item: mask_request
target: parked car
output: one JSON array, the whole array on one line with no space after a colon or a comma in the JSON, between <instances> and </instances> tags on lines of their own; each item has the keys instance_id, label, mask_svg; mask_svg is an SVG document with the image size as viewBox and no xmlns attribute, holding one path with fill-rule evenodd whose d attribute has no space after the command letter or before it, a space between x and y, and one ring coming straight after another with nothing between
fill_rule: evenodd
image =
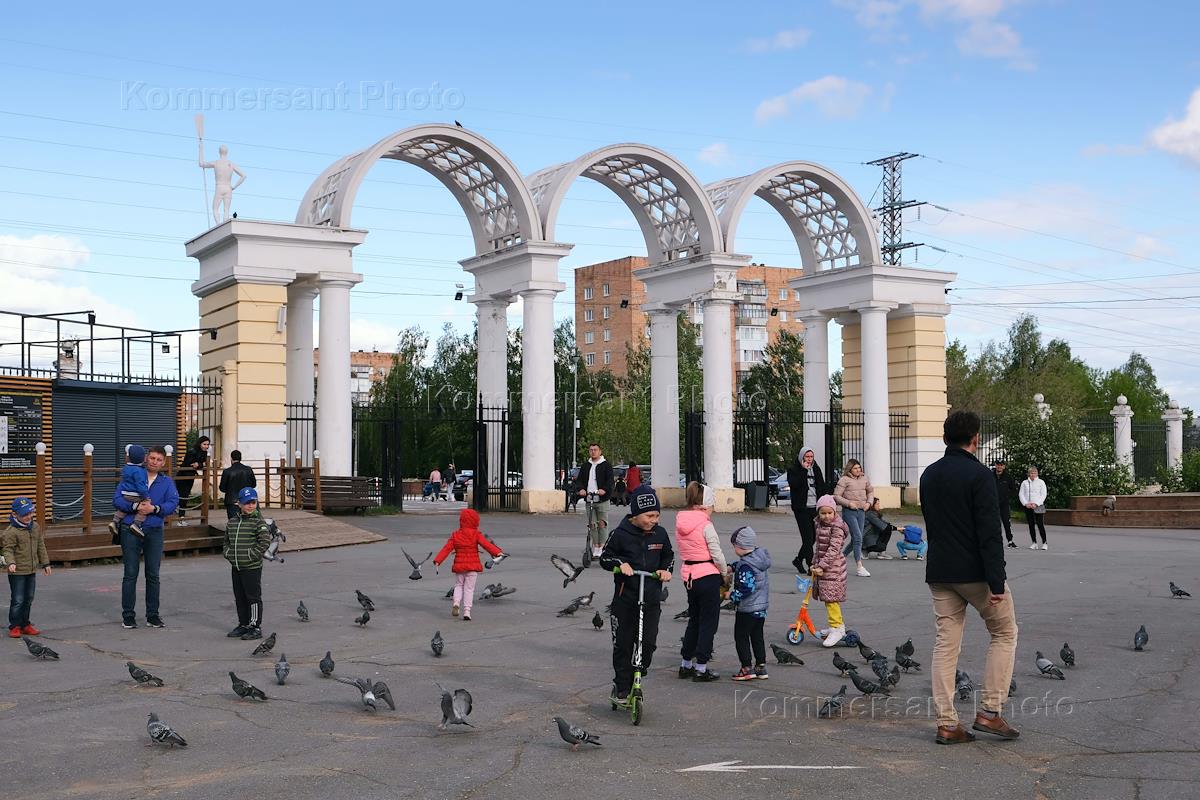
<instances>
[{"instance_id":1,"label":"parked car","mask_svg":"<svg viewBox=\"0 0 1200 800\"><path fill-rule=\"evenodd\" d=\"M465 469L456 474L455 482L452 488L454 500L461 501L465 500L465 496L467 487L471 482L473 475L473 470Z\"/></svg>"},{"instance_id":2,"label":"parked car","mask_svg":"<svg viewBox=\"0 0 1200 800\"><path fill-rule=\"evenodd\" d=\"M772 468L772 471L776 473L770 480L770 486L774 487L775 495L776 499L780 501L790 501L790 486L788 482L786 473L781 473Z\"/></svg>"}]
</instances>

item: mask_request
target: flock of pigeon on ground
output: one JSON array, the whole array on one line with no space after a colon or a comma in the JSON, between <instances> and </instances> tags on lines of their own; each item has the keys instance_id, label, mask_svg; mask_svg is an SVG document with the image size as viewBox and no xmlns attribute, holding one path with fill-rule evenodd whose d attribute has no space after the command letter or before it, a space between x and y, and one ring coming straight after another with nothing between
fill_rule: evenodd
<instances>
[{"instance_id":1,"label":"flock of pigeon on ground","mask_svg":"<svg viewBox=\"0 0 1200 800\"><path fill-rule=\"evenodd\" d=\"M858 652L875 676L875 680L860 675L857 666L847 661L836 649L833 653L833 666L864 695L888 695L900 680L901 672L920 671L920 663L912 659L915 651L911 638L895 649L894 663L856 636ZM385 681L334 676L335 661L328 650L318 664L321 676L358 688L363 709L376 712L380 701L395 711L394 699ZM442 720L437 729L445 730L449 724L474 727L467 719L474 704L470 692L462 687L451 691L435 681L441 695ZM148 715L146 730L153 743L187 747L186 740L153 712ZM575 750L585 743L600 746L599 738L557 715L553 718L561 738ZM844 684L820 705L817 716L822 719L842 715L848 687ZM229 671L232 689L238 698L262 702L268 699L265 692ZM585 569L557 555L551 555L551 564L564 575L563 588L574 582ZM165 681L130 661L125 664L132 679L140 685L165 686ZM1061 680L1067 679L1061 668L1037 650L1034 664L1043 676ZM58 652L24 635L23 640L31 656L38 660L60 660ZM977 687L968 673L956 669L955 689L959 700L968 701ZM557 617L571 617L581 609L591 608L595 595L593 591L575 598L558 613ZM370 597L356 588L355 595L363 613L354 620L360 627L368 624L375 606ZM804 665L804 661L786 648L772 642L770 647L779 665ZM484 587L481 598L496 599L515 592L514 588L495 583ZM284 685L292 669L285 654L281 654L274 667L277 684ZM277 634L273 632L255 647L252 656L270 655L277 642ZM1146 627L1142 624L1134 635L1133 650L1142 652L1150 640ZM1075 651L1065 642L1058 653L1064 666L1072 669L1076 664ZM420 580L422 566L433 554L418 562L402 550L413 569L409 580ZM439 629L429 643L435 657L442 657L445 642ZM1171 581L1169 585L1171 596L1176 599L1191 598L1191 594ZM309 611L301 600L295 612L301 622L309 622ZM597 609L591 621L596 630L602 629L605 621ZM1007 691L1010 698L1018 691L1013 678ZM485 564L489 569L503 558L499 557ZM686 610L675 618L686 618ZM453 588L445 596L452 597Z\"/></svg>"}]
</instances>

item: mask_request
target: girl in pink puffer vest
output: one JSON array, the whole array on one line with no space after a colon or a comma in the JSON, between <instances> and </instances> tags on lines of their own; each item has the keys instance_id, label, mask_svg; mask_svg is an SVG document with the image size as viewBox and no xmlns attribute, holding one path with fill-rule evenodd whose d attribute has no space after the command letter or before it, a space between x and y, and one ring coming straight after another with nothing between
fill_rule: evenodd
<instances>
[{"instance_id":1,"label":"girl in pink puffer vest","mask_svg":"<svg viewBox=\"0 0 1200 800\"><path fill-rule=\"evenodd\" d=\"M692 481L686 488L687 509L679 512L676 518L676 551L681 575L688 594L688 623L682 641L679 677L701 682L715 681L720 677L708 668L720 616L721 589L726 579L728 567L710 516L715 500L713 489Z\"/></svg>"},{"instance_id":2,"label":"girl in pink puffer vest","mask_svg":"<svg viewBox=\"0 0 1200 800\"><path fill-rule=\"evenodd\" d=\"M813 596L825 604L829 622L829 632L823 643L824 647L832 647L842 640L846 631L840 605L846 598L846 559L842 549L850 530L837 511L838 506L833 496L826 495L818 500L815 523L816 539L814 549L814 562L812 572L814 579Z\"/></svg>"}]
</instances>

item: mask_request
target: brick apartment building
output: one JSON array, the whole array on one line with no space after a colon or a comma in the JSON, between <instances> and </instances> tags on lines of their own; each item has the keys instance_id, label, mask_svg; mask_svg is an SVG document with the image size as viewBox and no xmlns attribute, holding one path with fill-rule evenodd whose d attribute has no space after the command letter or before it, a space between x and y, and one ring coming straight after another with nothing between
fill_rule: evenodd
<instances>
[{"instance_id":1,"label":"brick apartment building","mask_svg":"<svg viewBox=\"0 0 1200 800\"><path fill-rule=\"evenodd\" d=\"M630 256L578 268L575 272L575 329L577 345L590 372L608 368L616 376L626 375L626 346L637 349L643 337L649 338L649 318L641 309L645 296L645 285L633 276L633 271L649 265L645 257ZM765 346L777 340L780 331L786 330L798 336L803 333L803 324L794 318L800 307L798 294L787 283L800 275L800 270L754 264L738 271L738 289L744 297L731 310L733 334L733 373L739 385L752 365L762 362ZM702 304L693 304L686 309L693 323L702 327Z\"/></svg>"},{"instance_id":2,"label":"brick apartment building","mask_svg":"<svg viewBox=\"0 0 1200 800\"><path fill-rule=\"evenodd\" d=\"M351 352L351 384L352 400L354 404L365 404L369 402L371 389L374 384L382 382L392 367L394 353L386 352L357 350ZM319 348L314 348L313 354L314 362L314 379L319 373Z\"/></svg>"}]
</instances>

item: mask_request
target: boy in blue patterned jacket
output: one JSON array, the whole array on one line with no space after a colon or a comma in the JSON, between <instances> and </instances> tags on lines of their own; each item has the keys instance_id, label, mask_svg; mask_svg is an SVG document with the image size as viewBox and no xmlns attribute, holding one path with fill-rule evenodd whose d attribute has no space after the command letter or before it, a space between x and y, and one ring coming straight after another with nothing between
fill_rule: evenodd
<instances>
[{"instance_id":1,"label":"boy in blue patterned jacket","mask_svg":"<svg viewBox=\"0 0 1200 800\"><path fill-rule=\"evenodd\" d=\"M735 645L741 666L741 670L731 677L735 682L768 678L764 637L764 627L768 609L770 556L766 549L757 546L755 531L748 525L733 531L731 541L738 560L732 564L733 584L729 599L737 605L734 633Z\"/></svg>"}]
</instances>

